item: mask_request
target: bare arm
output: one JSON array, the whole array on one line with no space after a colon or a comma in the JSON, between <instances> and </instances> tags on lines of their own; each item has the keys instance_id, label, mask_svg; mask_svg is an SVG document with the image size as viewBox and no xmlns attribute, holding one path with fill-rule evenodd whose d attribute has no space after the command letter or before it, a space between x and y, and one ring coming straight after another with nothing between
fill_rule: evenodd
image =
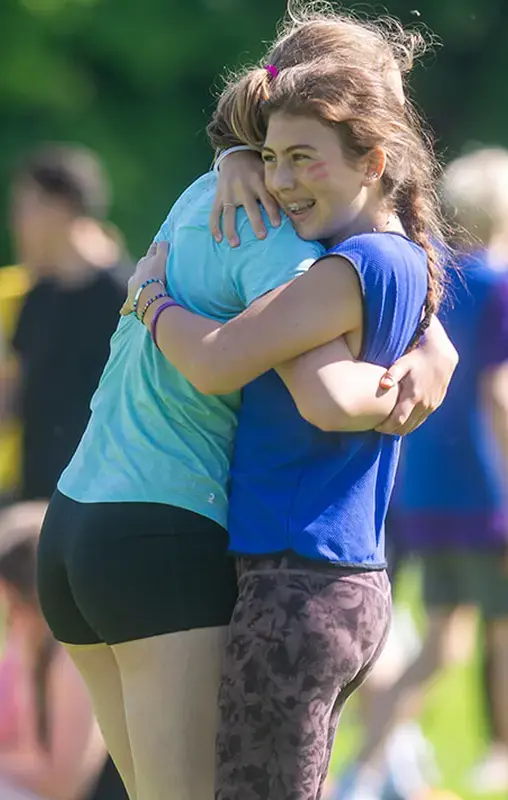
<instances>
[{"instance_id":1,"label":"bare arm","mask_svg":"<svg viewBox=\"0 0 508 800\"><path fill-rule=\"evenodd\" d=\"M277 371L289 390L302 417L322 430L350 432L374 429L388 417L393 410L398 398L398 386L394 385L386 390L380 389L380 381L386 370L376 365L354 360L344 338L339 338L278 367Z\"/></svg>"},{"instance_id":2,"label":"bare arm","mask_svg":"<svg viewBox=\"0 0 508 800\"><path fill-rule=\"evenodd\" d=\"M21 751L0 752L0 776L39 795L56 800L68 800L72 797L80 796L90 781L97 775L106 757L106 751L95 723L87 693L79 675L66 653L62 650L55 657L50 668L47 697L49 721L49 741L47 749L35 740L31 746L26 745Z\"/></svg>"},{"instance_id":3,"label":"bare arm","mask_svg":"<svg viewBox=\"0 0 508 800\"><path fill-rule=\"evenodd\" d=\"M271 292L254 302L240 315L224 325L194 314L182 308L171 307L160 315L157 326L157 343L164 356L201 392L207 394L223 394L239 389L264 372L301 354L350 332L360 330L362 325L362 303L360 290L356 274L348 262L338 257L330 257L317 262L309 272L287 285ZM155 310L164 300L159 300L151 305L144 321L149 327ZM157 254L153 257L165 264L168 247L159 246ZM151 284L143 293L143 303L158 292Z\"/></svg>"},{"instance_id":4,"label":"bare arm","mask_svg":"<svg viewBox=\"0 0 508 800\"><path fill-rule=\"evenodd\" d=\"M485 412L492 426L493 433L502 455L505 468L505 475L508 483L508 361L499 366L490 368L485 371L482 377L480 390L482 402Z\"/></svg>"},{"instance_id":5,"label":"bare arm","mask_svg":"<svg viewBox=\"0 0 508 800\"><path fill-rule=\"evenodd\" d=\"M399 383L401 388L396 406L386 421L376 429L381 433L405 435L419 427L444 401L450 383L459 360L458 354L438 318L434 316L424 338L416 349L402 356L384 375L380 384L382 388L388 388Z\"/></svg>"}]
</instances>

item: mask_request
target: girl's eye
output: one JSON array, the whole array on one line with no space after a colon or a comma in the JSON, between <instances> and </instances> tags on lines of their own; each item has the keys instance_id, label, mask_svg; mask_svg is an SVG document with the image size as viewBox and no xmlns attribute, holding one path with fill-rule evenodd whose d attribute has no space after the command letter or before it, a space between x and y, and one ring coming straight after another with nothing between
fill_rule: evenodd
<instances>
[{"instance_id":1,"label":"girl's eye","mask_svg":"<svg viewBox=\"0 0 508 800\"><path fill-rule=\"evenodd\" d=\"M262 159L264 163L274 163L275 161L275 157L272 155L267 153L263 153L265 154L262 154Z\"/></svg>"},{"instance_id":2,"label":"girl's eye","mask_svg":"<svg viewBox=\"0 0 508 800\"><path fill-rule=\"evenodd\" d=\"M295 153L293 156L293 160L296 161L305 161L309 159L309 156L305 154Z\"/></svg>"}]
</instances>

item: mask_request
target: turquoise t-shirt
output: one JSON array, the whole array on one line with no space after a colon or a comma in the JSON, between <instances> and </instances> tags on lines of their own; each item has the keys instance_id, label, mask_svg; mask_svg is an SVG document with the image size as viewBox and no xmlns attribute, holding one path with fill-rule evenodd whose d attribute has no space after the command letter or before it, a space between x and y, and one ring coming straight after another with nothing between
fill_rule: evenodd
<instances>
[{"instance_id":1,"label":"turquoise t-shirt","mask_svg":"<svg viewBox=\"0 0 508 800\"><path fill-rule=\"evenodd\" d=\"M152 343L149 332L131 315L121 319L111 342L111 354L91 404L92 415L77 451L58 482L59 491L79 502L154 502L175 505L206 516L226 526L229 471L241 397L240 391L222 396L203 396L165 359ZM318 243L300 240L286 217L279 228L271 228L267 220L268 234L265 240L256 240L243 209L238 211L237 222L242 245L234 250L225 241L218 245L209 232L208 221L216 187L216 175L209 173L196 180L178 199L156 237L171 242L167 268L168 288L177 301L188 308L215 320L226 321L236 316L258 297L305 271L324 251Z\"/></svg>"}]
</instances>

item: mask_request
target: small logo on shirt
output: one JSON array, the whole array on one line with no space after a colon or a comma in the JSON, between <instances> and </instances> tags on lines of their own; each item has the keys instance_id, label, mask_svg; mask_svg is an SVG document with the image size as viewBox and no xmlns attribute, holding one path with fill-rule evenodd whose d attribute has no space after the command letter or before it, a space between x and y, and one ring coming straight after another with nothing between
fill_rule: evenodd
<instances>
[{"instance_id":1,"label":"small logo on shirt","mask_svg":"<svg viewBox=\"0 0 508 800\"><path fill-rule=\"evenodd\" d=\"M209 493L208 498L208 503L212 504L214 503L216 498L214 493Z\"/></svg>"}]
</instances>

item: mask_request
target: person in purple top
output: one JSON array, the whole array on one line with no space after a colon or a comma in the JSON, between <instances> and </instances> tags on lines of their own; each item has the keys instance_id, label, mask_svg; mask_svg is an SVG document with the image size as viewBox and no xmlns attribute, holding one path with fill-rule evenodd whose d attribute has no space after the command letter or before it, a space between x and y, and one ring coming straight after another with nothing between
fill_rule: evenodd
<instances>
[{"instance_id":1,"label":"person in purple top","mask_svg":"<svg viewBox=\"0 0 508 800\"><path fill-rule=\"evenodd\" d=\"M275 63L249 72L237 88L233 128L243 132L247 143L261 148L267 187L303 239L321 242L327 251L306 273L287 286L258 298L244 313L224 325L190 312L144 279L151 274L164 283L167 246L159 244L131 280L125 314L135 310L132 302L142 288L144 322L163 355L200 390L215 395L244 387L231 476L228 528L231 552L237 555L240 594L232 616L220 690L216 800L291 798L315 800L321 795L339 715L346 700L367 675L383 647L390 616L390 594L384 550L384 520L394 480L400 441L376 431L390 411L373 398L369 404L346 373L337 391L342 399L340 434L331 417L321 415L319 427L302 396L296 403L294 390L304 374L301 358L315 366L317 381L307 390L320 397L322 386L331 387L331 367L341 359L335 347L342 336L353 357L385 368L418 342L438 305L442 289L440 252L434 245L443 236L433 181L436 167L428 144L420 134L412 113L372 69L324 57L280 70ZM249 130L250 100L263 97L262 129Z\"/></svg>"},{"instance_id":2,"label":"person in purple top","mask_svg":"<svg viewBox=\"0 0 508 800\"><path fill-rule=\"evenodd\" d=\"M444 174L444 196L465 234L456 244L458 268L450 277L450 301L442 311L442 320L459 353L460 362L445 403L424 427L405 439L393 505L393 524L405 549L420 555L423 569L423 598L429 617L426 641L419 655L391 690L380 699L376 715L358 759L358 777L373 760L407 694L417 692L446 662L450 648L446 645L456 624L458 609L474 606L480 610L485 624L490 683L493 742L484 762L474 770L473 780L481 791L506 791L508 787L508 479L508 224L508 152L496 149L476 151L451 163Z\"/></svg>"}]
</instances>

